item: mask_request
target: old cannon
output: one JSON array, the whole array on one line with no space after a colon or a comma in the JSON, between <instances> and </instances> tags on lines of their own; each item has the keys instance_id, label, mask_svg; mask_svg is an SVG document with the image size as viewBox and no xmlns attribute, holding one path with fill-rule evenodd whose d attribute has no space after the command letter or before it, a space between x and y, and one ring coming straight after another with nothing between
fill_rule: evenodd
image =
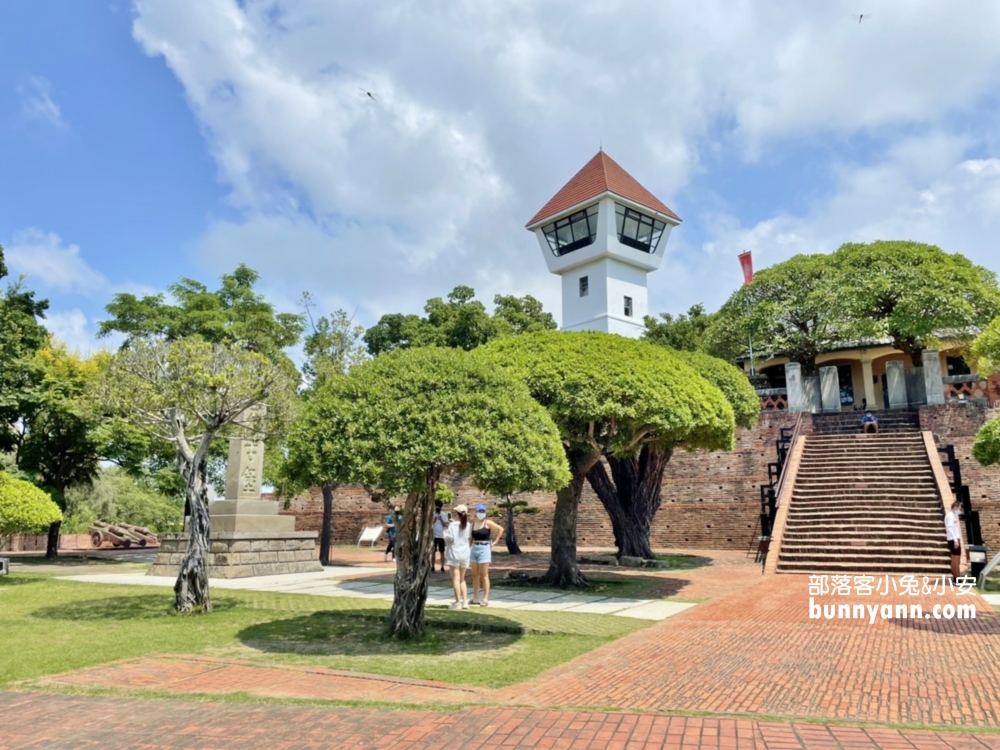
<instances>
[{"instance_id":1,"label":"old cannon","mask_svg":"<svg viewBox=\"0 0 1000 750\"><path fill-rule=\"evenodd\" d=\"M128 548L134 544L144 547L149 543L156 543L158 540L156 536L146 528L129 524L114 525L99 521L95 521L89 529L92 545L96 548L100 547L106 540L114 546Z\"/></svg>"}]
</instances>

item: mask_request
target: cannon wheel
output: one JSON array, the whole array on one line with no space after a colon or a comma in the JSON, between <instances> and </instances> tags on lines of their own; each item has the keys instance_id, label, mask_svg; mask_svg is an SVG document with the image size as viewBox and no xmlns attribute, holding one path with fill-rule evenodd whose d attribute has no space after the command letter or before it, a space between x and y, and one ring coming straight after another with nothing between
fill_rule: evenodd
<instances>
[{"instance_id":1,"label":"cannon wheel","mask_svg":"<svg viewBox=\"0 0 1000 750\"><path fill-rule=\"evenodd\" d=\"M139 543L140 547L145 547L147 544L147 540L145 539L140 539Z\"/></svg>"},{"instance_id":2,"label":"cannon wheel","mask_svg":"<svg viewBox=\"0 0 1000 750\"><path fill-rule=\"evenodd\" d=\"M127 549L131 546L131 541L127 539L123 541L122 546Z\"/></svg>"},{"instance_id":3,"label":"cannon wheel","mask_svg":"<svg viewBox=\"0 0 1000 750\"><path fill-rule=\"evenodd\" d=\"M96 531L90 533L90 536L93 548L99 548L102 543L102 537L100 533Z\"/></svg>"}]
</instances>

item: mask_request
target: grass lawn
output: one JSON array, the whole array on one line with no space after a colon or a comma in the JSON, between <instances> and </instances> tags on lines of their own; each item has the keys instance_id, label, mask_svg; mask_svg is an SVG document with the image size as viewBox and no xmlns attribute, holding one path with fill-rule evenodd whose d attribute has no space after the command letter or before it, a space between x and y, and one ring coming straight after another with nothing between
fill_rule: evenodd
<instances>
[{"instance_id":1,"label":"grass lawn","mask_svg":"<svg viewBox=\"0 0 1000 750\"><path fill-rule=\"evenodd\" d=\"M382 636L382 623L390 606L388 602L272 593L216 590L213 594L213 614L182 617L171 612L172 592L168 589L69 582L26 572L0 578L0 632L4 632L4 648L0 650L0 685L151 653L208 655L256 662L315 665L337 669L443 681L451 684L500 687L518 683L616 638L651 625L648 621L609 616L555 612L477 611L454 612L430 607L427 632L423 638L403 643Z\"/></svg>"}]
</instances>

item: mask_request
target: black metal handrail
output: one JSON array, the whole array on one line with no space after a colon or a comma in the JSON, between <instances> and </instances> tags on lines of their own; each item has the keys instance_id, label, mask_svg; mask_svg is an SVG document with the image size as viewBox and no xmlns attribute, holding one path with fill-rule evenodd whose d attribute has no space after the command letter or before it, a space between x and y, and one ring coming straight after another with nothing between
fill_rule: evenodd
<instances>
[{"instance_id":1,"label":"black metal handrail","mask_svg":"<svg viewBox=\"0 0 1000 750\"><path fill-rule=\"evenodd\" d=\"M778 437L775 442L776 454L776 461L768 463L767 467L768 475L767 484L760 485L760 494L761 508L758 525L760 531L755 562L765 563L777 509L778 490L785 465L798 425L793 428L780 428Z\"/></svg>"},{"instance_id":2,"label":"black metal handrail","mask_svg":"<svg viewBox=\"0 0 1000 750\"><path fill-rule=\"evenodd\" d=\"M979 512L972 509L971 496L968 486L962 483L960 460L956 457L954 445L947 445L938 448L939 453L945 454L947 460L942 462L943 466L951 472L952 479L951 484L957 500L961 502L966 529L966 545L983 545L983 540ZM951 509L945 507L945 512Z\"/></svg>"}]
</instances>

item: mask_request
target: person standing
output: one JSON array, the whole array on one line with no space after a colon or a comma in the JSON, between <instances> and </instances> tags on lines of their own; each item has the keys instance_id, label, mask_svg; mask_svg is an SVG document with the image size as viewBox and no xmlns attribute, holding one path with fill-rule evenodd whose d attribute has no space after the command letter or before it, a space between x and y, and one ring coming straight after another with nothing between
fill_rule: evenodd
<instances>
[{"instance_id":1,"label":"person standing","mask_svg":"<svg viewBox=\"0 0 1000 750\"><path fill-rule=\"evenodd\" d=\"M451 575L455 601L449 608L453 609L468 609L467 585L465 578L465 571L470 567L471 541L471 524L469 523L467 506L461 504L454 507L454 512L457 518L448 525L444 537L446 548L445 556Z\"/></svg>"},{"instance_id":2,"label":"person standing","mask_svg":"<svg viewBox=\"0 0 1000 750\"><path fill-rule=\"evenodd\" d=\"M472 605L489 606L490 585L489 572L492 548L502 536L505 528L487 518L487 505L479 504L476 509L476 518L472 526L472 539L471 562L473 585ZM481 585L483 592L483 599L479 601L479 591Z\"/></svg>"},{"instance_id":3,"label":"person standing","mask_svg":"<svg viewBox=\"0 0 1000 750\"><path fill-rule=\"evenodd\" d=\"M449 515L443 511L443 502L439 500L435 502L435 509L433 521L434 544L432 551L431 570L434 571L434 560L437 553L440 553L440 558L441 572L445 572L445 530L449 523Z\"/></svg>"},{"instance_id":4,"label":"person standing","mask_svg":"<svg viewBox=\"0 0 1000 750\"><path fill-rule=\"evenodd\" d=\"M946 540L951 558L951 571L953 580L960 576L961 557L961 534L958 521L960 513L961 503L958 501L954 501L950 510L945 516Z\"/></svg>"},{"instance_id":5,"label":"person standing","mask_svg":"<svg viewBox=\"0 0 1000 750\"><path fill-rule=\"evenodd\" d=\"M395 505L390 513L385 517L384 522L388 539L388 543L384 556L384 561L388 561L390 556L394 563L396 559L394 552L395 547L397 528L397 520L401 518L401 512L399 506Z\"/></svg>"}]
</instances>

